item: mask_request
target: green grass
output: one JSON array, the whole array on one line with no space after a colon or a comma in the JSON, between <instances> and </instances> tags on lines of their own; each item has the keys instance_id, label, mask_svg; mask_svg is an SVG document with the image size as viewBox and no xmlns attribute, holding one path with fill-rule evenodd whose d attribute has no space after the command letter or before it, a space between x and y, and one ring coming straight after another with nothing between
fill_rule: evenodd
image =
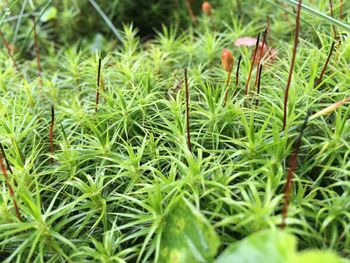
<instances>
[{"instance_id":1,"label":"green grass","mask_svg":"<svg viewBox=\"0 0 350 263\"><path fill-rule=\"evenodd\" d=\"M289 99L286 131L282 133L283 101L292 53L295 19L291 7L276 1L280 9L266 1L242 1L242 18L236 14L236 1L213 1L213 18L203 17L197 9L198 22L183 29L175 22L170 26L165 26L150 40L142 41L132 25L117 26L123 42L115 41L115 36L95 37L99 31L92 32L83 41L66 41L64 34L75 32L69 25L70 19L64 16L76 6L65 6L63 15L48 24L38 23L38 33L44 84L40 89L33 45L31 21L25 15L32 13L40 14L45 1L35 1L32 7L25 1L17 1L16 11L24 5L23 13L4 14L0 28L15 47L15 58L21 73L17 73L4 46L0 51L0 139L14 174L9 173L23 222L18 221L4 178L0 175L0 259L6 262L151 262L158 258L166 228L164 222L179 198L184 198L202 213L215 230L221 242L219 251L223 251L228 245L260 230L279 228L282 220L281 214L283 193L290 155L307 111L317 112L349 96L350 41L346 30L348 18L340 29L342 43L337 44L322 83L315 87L333 41L331 21L323 16L312 16L302 11L301 34ZM287 231L297 236L300 250L315 248L335 251L341 256L350 258L350 144L349 103L327 115L310 120L302 140L287 221ZM256 95L253 89L256 74L254 70L250 87L251 95L244 96L252 49L235 47L233 42L241 36L254 36L265 29L267 15L271 16L272 47L278 49L278 57L274 64L263 66L259 106L255 106ZM221 66L220 56L223 48L231 50L236 60L242 55L238 95L233 97L235 83L233 74L227 106L223 107L227 74ZM186 134L184 84L180 85L184 67L188 68L190 96L190 122L192 153L187 149ZM106 87L101 92L99 111L95 113L96 77L99 56L103 57L101 75ZM51 103L55 105L54 154L50 155L49 136ZM304 2L322 14L328 14L328 0ZM55 37L52 23L65 24L58 42ZM18 35L12 33L18 22ZM344 1L344 11L350 5ZM18 14L21 19L10 20ZM179 9L179 16L187 11ZM104 20L96 15L102 25Z\"/></svg>"}]
</instances>

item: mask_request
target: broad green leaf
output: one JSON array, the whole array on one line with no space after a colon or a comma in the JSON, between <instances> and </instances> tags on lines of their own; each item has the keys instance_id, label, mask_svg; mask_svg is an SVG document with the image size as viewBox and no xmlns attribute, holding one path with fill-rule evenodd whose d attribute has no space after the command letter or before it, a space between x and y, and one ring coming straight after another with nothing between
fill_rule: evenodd
<instances>
[{"instance_id":1,"label":"broad green leaf","mask_svg":"<svg viewBox=\"0 0 350 263\"><path fill-rule=\"evenodd\" d=\"M228 247L218 259L216 263L262 263L266 262L271 263L283 263L287 262L289 258L293 256L296 250L296 239L291 235L281 231L270 231L265 230L251 235L239 242L233 244Z\"/></svg>"},{"instance_id":2,"label":"broad green leaf","mask_svg":"<svg viewBox=\"0 0 350 263\"><path fill-rule=\"evenodd\" d=\"M328 251L323 251L311 250L309 251L301 252L291 259L288 263L343 263L342 259L332 252Z\"/></svg>"},{"instance_id":3,"label":"broad green leaf","mask_svg":"<svg viewBox=\"0 0 350 263\"><path fill-rule=\"evenodd\" d=\"M201 213L185 200L180 200L169 213L166 218L161 243L161 250L159 262L166 263L182 263L213 262L215 256L219 245L219 240L213 228Z\"/></svg>"},{"instance_id":4,"label":"broad green leaf","mask_svg":"<svg viewBox=\"0 0 350 263\"><path fill-rule=\"evenodd\" d=\"M56 7L51 7L47 9L43 14L40 19L42 23L43 22L47 22L51 20L56 19L57 15L57 11Z\"/></svg>"}]
</instances>

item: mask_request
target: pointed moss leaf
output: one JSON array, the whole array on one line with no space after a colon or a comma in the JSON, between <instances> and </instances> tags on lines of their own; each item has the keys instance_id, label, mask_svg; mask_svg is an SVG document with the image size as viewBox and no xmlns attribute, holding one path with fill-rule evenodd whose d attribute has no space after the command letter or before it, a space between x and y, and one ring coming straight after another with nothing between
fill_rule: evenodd
<instances>
[{"instance_id":1,"label":"pointed moss leaf","mask_svg":"<svg viewBox=\"0 0 350 263\"><path fill-rule=\"evenodd\" d=\"M323 251L311 250L309 251L301 252L291 259L288 263L340 263L344 262L343 260L334 253L329 251Z\"/></svg>"},{"instance_id":2,"label":"pointed moss leaf","mask_svg":"<svg viewBox=\"0 0 350 263\"><path fill-rule=\"evenodd\" d=\"M344 39L343 42L343 48L344 50L343 55L345 59L346 57L347 61L350 57L350 37L348 37Z\"/></svg>"},{"instance_id":3,"label":"pointed moss leaf","mask_svg":"<svg viewBox=\"0 0 350 263\"><path fill-rule=\"evenodd\" d=\"M202 262L213 262L214 257L216 254L219 244L219 240L213 228L201 213L196 210L191 204L184 200L180 200L173 208L167 216L165 222L161 243L161 253L159 262L168 263L185 263L189 262L193 263Z\"/></svg>"},{"instance_id":4,"label":"pointed moss leaf","mask_svg":"<svg viewBox=\"0 0 350 263\"><path fill-rule=\"evenodd\" d=\"M56 7L51 7L47 9L43 14L40 19L42 23L43 22L47 22L51 20L56 19L57 15L57 11Z\"/></svg>"},{"instance_id":5,"label":"pointed moss leaf","mask_svg":"<svg viewBox=\"0 0 350 263\"><path fill-rule=\"evenodd\" d=\"M266 230L251 235L243 240L233 244L228 247L218 259L216 263L261 263L265 262L272 263L283 263L288 262L288 259L294 256L296 249L296 239L291 235L281 231L276 231Z\"/></svg>"}]
</instances>

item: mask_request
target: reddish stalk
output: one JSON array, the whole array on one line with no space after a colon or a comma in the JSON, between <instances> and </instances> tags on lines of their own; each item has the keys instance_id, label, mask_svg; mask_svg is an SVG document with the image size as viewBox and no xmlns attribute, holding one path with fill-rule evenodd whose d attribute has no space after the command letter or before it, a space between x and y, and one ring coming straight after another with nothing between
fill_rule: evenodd
<instances>
[{"instance_id":1,"label":"reddish stalk","mask_svg":"<svg viewBox=\"0 0 350 263\"><path fill-rule=\"evenodd\" d=\"M96 99L96 106L95 111L97 114L98 110L99 101L100 93L100 82L101 66L101 61L102 61L100 57L99 60L98 65L97 82Z\"/></svg>"},{"instance_id":2,"label":"reddish stalk","mask_svg":"<svg viewBox=\"0 0 350 263\"><path fill-rule=\"evenodd\" d=\"M10 195L12 199L16 214L17 218L22 222L21 215L18 208L14 192L13 188L7 175L6 167L5 166L3 162L3 157L1 153L0 156L0 163L1 169L3 173Z\"/></svg>"},{"instance_id":3,"label":"reddish stalk","mask_svg":"<svg viewBox=\"0 0 350 263\"><path fill-rule=\"evenodd\" d=\"M267 31L269 39L269 46L272 47L273 45L271 33L271 29L270 16L267 16Z\"/></svg>"},{"instance_id":4,"label":"reddish stalk","mask_svg":"<svg viewBox=\"0 0 350 263\"><path fill-rule=\"evenodd\" d=\"M334 13L333 4L333 0L329 0L329 4L331 15L334 19Z\"/></svg>"},{"instance_id":5,"label":"reddish stalk","mask_svg":"<svg viewBox=\"0 0 350 263\"><path fill-rule=\"evenodd\" d=\"M196 22L196 17L192 8L192 1L190 0L185 0L185 3L187 8L193 24L194 23Z\"/></svg>"},{"instance_id":6,"label":"reddish stalk","mask_svg":"<svg viewBox=\"0 0 350 263\"><path fill-rule=\"evenodd\" d=\"M256 80L254 85L254 89L256 87L258 82L259 76L258 72L260 71L261 60L263 55L263 51L265 46L265 44L267 44L266 40L267 30L267 28L263 33L263 40L262 44L260 48L259 56L257 65L257 69Z\"/></svg>"},{"instance_id":7,"label":"reddish stalk","mask_svg":"<svg viewBox=\"0 0 350 263\"><path fill-rule=\"evenodd\" d=\"M8 160L4 149L2 144L0 142L0 150L1 148L0 156L2 156L5 161L8 171L9 169L10 174L14 175L13 174L13 171L10 164ZM15 178L14 177L14 182L15 186L17 186L17 182Z\"/></svg>"},{"instance_id":8,"label":"reddish stalk","mask_svg":"<svg viewBox=\"0 0 350 263\"><path fill-rule=\"evenodd\" d=\"M329 5L331 13L331 17L334 18L334 13L333 4L333 0L329 0ZM333 24L332 28L333 26L333 36L335 40L337 37L336 28Z\"/></svg>"},{"instance_id":9,"label":"reddish stalk","mask_svg":"<svg viewBox=\"0 0 350 263\"><path fill-rule=\"evenodd\" d=\"M6 156L5 151L2 144L0 142L0 147L1 153L0 153L5 161L7 168L10 172L12 175L13 173L13 172L9 162Z\"/></svg>"},{"instance_id":10,"label":"reddish stalk","mask_svg":"<svg viewBox=\"0 0 350 263\"><path fill-rule=\"evenodd\" d=\"M231 73L232 72L228 71L228 76L226 84L226 91L224 101L224 105L225 107L227 102L228 96L229 86L231 79Z\"/></svg>"},{"instance_id":11,"label":"reddish stalk","mask_svg":"<svg viewBox=\"0 0 350 263\"><path fill-rule=\"evenodd\" d=\"M178 81L174 88L174 92L176 93L180 90L182 85L184 81L184 79L182 79Z\"/></svg>"},{"instance_id":12,"label":"reddish stalk","mask_svg":"<svg viewBox=\"0 0 350 263\"><path fill-rule=\"evenodd\" d=\"M33 22L33 26L34 38L34 43L36 54L36 58L38 71L39 83L39 87L42 88L42 83L43 85L42 78L42 69L40 61L40 51L38 42L38 38L36 28L36 22L35 17L32 18Z\"/></svg>"},{"instance_id":13,"label":"reddish stalk","mask_svg":"<svg viewBox=\"0 0 350 263\"><path fill-rule=\"evenodd\" d=\"M187 137L187 143L189 151L192 152L191 142L190 127L190 123L189 106L189 90L188 83L187 68L185 68L184 71L185 80L185 84L186 92L185 90L186 104L186 119Z\"/></svg>"},{"instance_id":14,"label":"reddish stalk","mask_svg":"<svg viewBox=\"0 0 350 263\"><path fill-rule=\"evenodd\" d=\"M53 132L55 120L55 112L54 105L52 105L51 108L51 119L50 132L49 137L50 135L50 148L51 158L51 162L55 161L54 160L53 157L54 151L53 136Z\"/></svg>"},{"instance_id":15,"label":"reddish stalk","mask_svg":"<svg viewBox=\"0 0 350 263\"><path fill-rule=\"evenodd\" d=\"M236 80L235 87L235 91L233 96L235 96L237 94L238 90L239 77L240 67L241 62L242 58L241 54L238 61L238 63L236 73Z\"/></svg>"},{"instance_id":16,"label":"reddish stalk","mask_svg":"<svg viewBox=\"0 0 350 263\"><path fill-rule=\"evenodd\" d=\"M261 79L263 65L261 64L259 68L259 74L257 86L257 95L256 106L259 106L259 97L260 93Z\"/></svg>"},{"instance_id":17,"label":"reddish stalk","mask_svg":"<svg viewBox=\"0 0 350 263\"><path fill-rule=\"evenodd\" d=\"M266 40L265 43L266 47L268 51L270 57L272 54L272 47L273 43L270 29L270 18L271 17L267 16L267 27L266 27L268 35L269 41Z\"/></svg>"},{"instance_id":18,"label":"reddish stalk","mask_svg":"<svg viewBox=\"0 0 350 263\"><path fill-rule=\"evenodd\" d=\"M335 46L335 41L333 41L329 54L323 68L320 76L317 82L317 85L319 85L322 81L324 75L327 67L329 63L331 57L333 53Z\"/></svg>"},{"instance_id":19,"label":"reddish stalk","mask_svg":"<svg viewBox=\"0 0 350 263\"><path fill-rule=\"evenodd\" d=\"M284 190L283 206L282 213L282 222L281 226L280 226L282 230L286 227L286 221L288 210L290 199L291 192L292 188L293 176L297 168L297 162L298 154L301 144L303 133L307 125L310 114L308 113L302 126L301 130L297 139L295 143L294 150L290 158L288 174L287 175L287 179Z\"/></svg>"},{"instance_id":20,"label":"reddish stalk","mask_svg":"<svg viewBox=\"0 0 350 263\"><path fill-rule=\"evenodd\" d=\"M344 19L343 18L343 2L344 1L340 0L339 9L340 20Z\"/></svg>"},{"instance_id":21,"label":"reddish stalk","mask_svg":"<svg viewBox=\"0 0 350 263\"><path fill-rule=\"evenodd\" d=\"M299 0L298 2L298 6L296 20L296 29L294 42L294 46L292 60L289 73L284 100L284 109L283 126L282 130L284 131L286 127L287 121L287 108L289 91L291 83L294 67L297 50L298 46L298 42L300 27L300 20L301 8L302 0Z\"/></svg>"},{"instance_id":22,"label":"reddish stalk","mask_svg":"<svg viewBox=\"0 0 350 263\"><path fill-rule=\"evenodd\" d=\"M248 78L246 84L246 89L245 94L247 97L249 89L248 91L251 76L255 63L255 61L259 45L260 38L260 34L259 32L257 39L256 45L253 56L252 62L249 73Z\"/></svg>"},{"instance_id":23,"label":"reddish stalk","mask_svg":"<svg viewBox=\"0 0 350 263\"><path fill-rule=\"evenodd\" d=\"M10 45L7 41L3 33L0 30L0 35L4 44L5 48L6 47L8 54L10 57L12 61L14 67L19 74L20 72L20 71L15 59L12 54L11 50Z\"/></svg>"}]
</instances>

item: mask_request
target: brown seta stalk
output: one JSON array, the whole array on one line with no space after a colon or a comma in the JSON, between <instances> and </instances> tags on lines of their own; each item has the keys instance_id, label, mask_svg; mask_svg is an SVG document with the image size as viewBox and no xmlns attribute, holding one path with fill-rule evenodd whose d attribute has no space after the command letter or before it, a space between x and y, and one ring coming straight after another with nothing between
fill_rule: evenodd
<instances>
[{"instance_id":1,"label":"brown seta stalk","mask_svg":"<svg viewBox=\"0 0 350 263\"><path fill-rule=\"evenodd\" d=\"M41 89L43 84L42 79L42 69L40 59L40 51L38 41L38 37L36 29L36 22L35 17L32 17L33 23L33 27L34 41L34 45L36 53L36 57L38 73L39 81L39 86Z\"/></svg>"},{"instance_id":2,"label":"brown seta stalk","mask_svg":"<svg viewBox=\"0 0 350 263\"><path fill-rule=\"evenodd\" d=\"M235 91L233 95L234 97L237 94L238 90L239 78L240 68L242 57L242 55L240 55L238 62L236 73L236 80L235 87Z\"/></svg>"},{"instance_id":3,"label":"brown seta stalk","mask_svg":"<svg viewBox=\"0 0 350 263\"><path fill-rule=\"evenodd\" d=\"M15 59L12 54L12 52L10 46L10 45L7 41L3 33L3 32L0 31L0 35L2 39L3 43L7 50L8 54L12 61L14 67L19 74L20 72L20 71Z\"/></svg>"},{"instance_id":4,"label":"brown seta stalk","mask_svg":"<svg viewBox=\"0 0 350 263\"><path fill-rule=\"evenodd\" d=\"M259 106L259 100L260 92L261 82L261 78L263 66L262 63L259 68L258 82L257 85L257 95L256 106Z\"/></svg>"},{"instance_id":5,"label":"brown seta stalk","mask_svg":"<svg viewBox=\"0 0 350 263\"><path fill-rule=\"evenodd\" d=\"M339 15L341 21L343 18L343 2L344 1L340 0L339 9Z\"/></svg>"},{"instance_id":6,"label":"brown seta stalk","mask_svg":"<svg viewBox=\"0 0 350 263\"><path fill-rule=\"evenodd\" d=\"M0 156L0 163L1 169L5 179L6 184L8 188L10 195L12 199L16 214L16 215L20 222L21 220L22 222L21 216L16 200L13 188L9 179L7 175L6 167L5 166L3 162L3 157L1 153Z\"/></svg>"},{"instance_id":7,"label":"brown seta stalk","mask_svg":"<svg viewBox=\"0 0 350 263\"><path fill-rule=\"evenodd\" d=\"M229 91L229 87L231 80L231 73L232 72L228 71L228 75L226 83L226 89L224 101L224 107L226 106L228 98Z\"/></svg>"},{"instance_id":8,"label":"brown seta stalk","mask_svg":"<svg viewBox=\"0 0 350 263\"><path fill-rule=\"evenodd\" d=\"M95 111L97 114L98 110L99 103L100 91L100 82L101 68L101 64L102 60L100 57L98 63L97 81L96 100L96 106Z\"/></svg>"},{"instance_id":9,"label":"brown seta stalk","mask_svg":"<svg viewBox=\"0 0 350 263\"><path fill-rule=\"evenodd\" d=\"M6 164L8 171L9 169L10 174L14 175L13 174L13 171L9 162L6 155L5 150L2 144L0 142L0 156L1 154ZM14 182L15 186L17 186L17 182L15 178L14 177Z\"/></svg>"},{"instance_id":10,"label":"brown seta stalk","mask_svg":"<svg viewBox=\"0 0 350 263\"><path fill-rule=\"evenodd\" d=\"M196 17L193 10L192 5L192 1L190 0L185 0L185 2L187 9L192 21L192 23L195 23L196 21Z\"/></svg>"},{"instance_id":11,"label":"brown seta stalk","mask_svg":"<svg viewBox=\"0 0 350 263\"><path fill-rule=\"evenodd\" d=\"M252 60L250 70L248 76L248 78L246 82L246 87L245 94L247 97L249 90L249 85L252 73L255 63L257 53L259 45L260 38L260 34L259 32L257 39L256 46L254 51Z\"/></svg>"},{"instance_id":12,"label":"brown seta stalk","mask_svg":"<svg viewBox=\"0 0 350 263\"><path fill-rule=\"evenodd\" d=\"M267 31L269 39L269 46L272 47L273 45L272 37L271 32L271 27L270 16L267 16Z\"/></svg>"},{"instance_id":13,"label":"brown seta stalk","mask_svg":"<svg viewBox=\"0 0 350 263\"><path fill-rule=\"evenodd\" d=\"M335 46L335 40L332 44L329 54L323 68L320 76L318 80L317 81L317 85L319 85L322 81L324 75L328 65L331 57L333 53Z\"/></svg>"},{"instance_id":14,"label":"brown seta stalk","mask_svg":"<svg viewBox=\"0 0 350 263\"><path fill-rule=\"evenodd\" d=\"M267 33L267 28L263 33L263 41L260 48L258 60L257 67L256 82L255 80L254 89L257 86L259 77L259 73L260 69L261 61L262 58L265 45L267 46L267 42L265 41L267 41L266 37Z\"/></svg>"},{"instance_id":15,"label":"brown seta stalk","mask_svg":"<svg viewBox=\"0 0 350 263\"><path fill-rule=\"evenodd\" d=\"M334 13L333 4L333 0L329 0L329 5L332 19L333 17L334 19ZM332 29L333 27L333 35L334 39L337 39L337 35L336 28L333 24Z\"/></svg>"},{"instance_id":16,"label":"brown seta stalk","mask_svg":"<svg viewBox=\"0 0 350 263\"><path fill-rule=\"evenodd\" d=\"M10 172L12 175L13 173L13 172L9 162L6 156L6 154L2 144L0 142L0 147L1 153L0 153L5 161L7 168Z\"/></svg>"},{"instance_id":17,"label":"brown seta stalk","mask_svg":"<svg viewBox=\"0 0 350 263\"><path fill-rule=\"evenodd\" d=\"M290 87L293 73L296 55L298 46L298 42L300 27L300 18L301 10L302 0L298 0L298 6L296 20L296 26L294 43L293 54L287 83L285 92L284 103L284 111L283 122L283 126L282 130L284 131L286 127L287 121L287 108L289 92Z\"/></svg>"},{"instance_id":18,"label":"brown seta stalk","mask_svg":"<svg viewBox=\"0 0 350 263\"><path fill-rule=\"evenodd\" d=\"M286 184L285 184L283 201L282 216L282 222L281 226L280 226L282 230L286 227L286 220L288 212L288 209L290 201L290 197L292 189L293 176L297 168L297 160L298 154L301 144L303 133L307 125L310 114L308 113L302 126L301 130L297 139L295 143L293 152L290 158Z\"/></svg>"},{"instance_id":19,"label":"brown seta stalk","mask_svg":"<svg viewBox=\"0 0 350 263\"><path fill-rule=\"evenodd\" d=\"M188 79L187 68L184 69L185 84L185 88L186 106L186 119L187 137L187 143L189 151L192 152L191 142L190 127L190 123L189 106L189 92Z\"/></svg>"}]
</instances>

